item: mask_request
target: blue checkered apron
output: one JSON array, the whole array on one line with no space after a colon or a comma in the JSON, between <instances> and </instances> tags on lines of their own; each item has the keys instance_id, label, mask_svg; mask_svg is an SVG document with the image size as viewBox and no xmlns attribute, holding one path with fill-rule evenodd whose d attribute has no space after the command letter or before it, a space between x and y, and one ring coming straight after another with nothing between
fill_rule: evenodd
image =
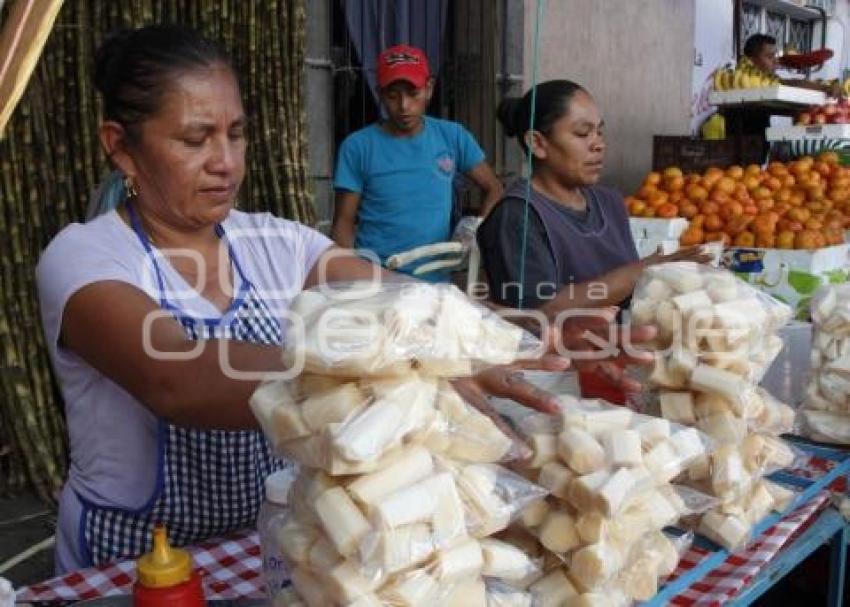
<instances>
[{"instance_id":1,"label":"blue checkered apron","mask_svg":"<svg viewBox=\"0 0 850 607\"><path fill-rule=\"evenodd\" d=\"M157 480L153 494L143 506L136 510L127 510L97 505L79 496L83 509L79 530L81 553L93 565L134 557L151 549L153 528L156 523L165 523L172 544L185 545L238 529L255 526L257 512L263 499L263 482L268 473L292 464L275 458L268 443L259 431L235 431L199 430L176 426L160 420L158 426ZM243 272L229 244L231 262L241 278L241 287L228 312L221 319L201 319L188 316L166 299L162 276L156 257L132 207L128 204L132 226L151 259L158 280L161 307L172 312L191 340L228 339L280 346L283 336L280 324ZM219 224L215 230L221 239L225 237L223 228Z\"/></svg>"}]
</instances>

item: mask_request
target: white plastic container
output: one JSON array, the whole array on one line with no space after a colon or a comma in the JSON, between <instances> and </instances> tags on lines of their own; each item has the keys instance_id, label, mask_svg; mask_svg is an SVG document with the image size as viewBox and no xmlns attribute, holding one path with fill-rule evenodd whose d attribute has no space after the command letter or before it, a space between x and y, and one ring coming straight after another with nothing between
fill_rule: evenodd
<instances>
[{"instance_id":1,"label":"white plastic container","mask_svg":"<svg viewBox=\"0 0 850 607\"><path fill-rule=\"evenodd\" d=\"M257 526L261 546L264 578L270 605L276 605L275 598L281 591L289 586L290 574L275 537L274 530L280 526L282 520L288 513L288 497L289 489L295 477L295 472L290 468L271 473L265 480L265 500L260 509L257 522Z\"/></svg>"},{"instance_id":2,"label":"white plastic container","mask_svg":"<svg viewBox=\"0 0 850 607\"><path fill-rule=\"evenodd\" d=\"M779 400L795 408L800 405L810 370L810 356L812 340L812 323L793 321L777 331L784 343L784 347L765 375L761 383L764 388Z\"/></svg>"}]
</instances>

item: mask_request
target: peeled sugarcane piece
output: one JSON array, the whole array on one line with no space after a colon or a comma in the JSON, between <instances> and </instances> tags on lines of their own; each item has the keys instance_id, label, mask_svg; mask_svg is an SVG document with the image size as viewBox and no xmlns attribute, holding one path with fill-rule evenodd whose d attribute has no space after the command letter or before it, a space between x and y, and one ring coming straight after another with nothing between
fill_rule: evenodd
<instances>
[{"instance_id":1,"label":"peeled sugarcane piece","mask_svg":"<svg viewBox=\"0 0 850 607\"><path fill-rule=\"evenodd\" d=\"M736 299L738 291L737 280L734 276L727 280L725 276L721 275L717 275L708 279L706 282L705 290L712 302L719 303L730 301Z\"/></svg>"},{"instance_id":2,"label":"peeled sugarcane piece","mask_svg":"<svg viewBox=\"0 0 850 607\"><path fill-rule=\"evenodd\" d=\"M612 544L603 542L584 547L576 551L572 556L570 563L570 573L579 585L589 590L599 589L609 582L623 566L623 555Z\"/></svg>"},{"instance_id":3,"label":"peeled sugarcane piece","mask_svg":"<svg viewBox=\"0 0 850 607\"><path fill-rule=\"evenodd\" d=\"M655 308L657 303L648 299L636 299L632 301L631 310L631 322L635 325L643 325L652 324L655 318Z\"/></svg>"},{"instance_id":4,"label":"peeled sugarcane piece","mask_svg":"<svg viewBox=\"0 0 850 607\"><path fill-rule=\"evenodd\" d=\"M465 417L451 429L451 439L445 453L449 457L467 462L488 463L497 462L505 457L513 445L513 441L485 414L470 406Z\"/></svg>"},{"instance_id":5,"label":"peeled sugarcane piece","mask_svg":"<svg viewBox=\"0 0 850 607\"><path fill-rule=\"evenodd\" d=\"M362 513L343 488L335 487L324 492L316 499L314 507L326 534L332 542L339 553L345 557L351 556L356 550L361 540L370 530L370 526Z\"/></svg>"},{"instance_id":6,"label":"peeled sugarcane piece","mask_svg":"<svg viewBox=\"0 0 850 607\"><path fill-rule=\"evenodd\" d=\"M656 278L647 282L641 291L641 298L647 298L656 302L668 301L674 293L672 287L662 280Z\"/></svg>"},{"instance_id":7,"label":"peeled sugarcane piece","mask_svg":"<svg viewBox=\"0 0 850 607\"><path fill-rule=\"evenodd\" d=\"M709 455L704 455L693 460L688 467L688 478L692 481L702 481L710 478L711 461Z\"/></svg>"},{"instance_id":8,"label":"peeled sugarcane piece","mask_svg":"<svg viewBox=\"0 0 850 607\"><path fill-rule=\"evenodd\" d=\"M728 515L712 510L703 515L698 528L698 532L730 551L734 550L744 545L749 537L750 525L735 516Z\"/></svg>"},{"instance_id":9,"label":"peeled sugarcane piece","mask_svg":"<svg viewBox=\"0 0 850 607\"><path fill-rule=\"evenodd\" d=\"M650 526L659 529L676 522L684 512L680 507L680 500L676 500L678 497L672 489L668 492L661 490L667 487L663 487L655 490L646 491L636 495L633 501L626 507L626 513L639 512L646 515Z\"/></svg>"},{"instance_id":10,"label":"peeled sugarcane piece","mask_svg":"<svg viewBox=\"0 0 850 607\"><path fill-rule=\"evenodd\" d=\"M434 559L435 566L434 575L441 584L448 584L475 577L481 574L484 563L481 546L477 540L472 538L466 538L454 546L438 551Z\"/></svg>"},{"instance_id":11,"label":"peeled sugarcane piece","mask_svg":"<svg viewBox=\"0 0 850 607\"><path fill-rule=\"evenodd\" d=\"M741 397L747 392L748 383L736 374L704 364L699 364L692 373L690 381L691 388L719 395L725 398L734 409L734 413L742 415L743 404Z\"/></svg>"},{"instance_id":12,"label":"peeled sugarcane piece","mask_svg":"<svg viewBox=\"0 0 850 607\"><path fill-rule=\"evenodd\" d=\"M455 481L451 474L445 473L434 476L428 483L430 490L436 497L436 502L431 522L434 542L437 547L443 547L448 545L464 534L466 530L466 517L462 500Z\"/></svg>"},{"instance_id":13,"label":"peeled sugarcane piece","mask_svg":"<svg viewBox=\"0 0 850 607\"><path fill-rule=\"evenodd\" d=\"M740 453L736 445L726 445L716 450L712 455L711 483L714 494L721 497L741 495L750 485L752 481L752 476L746 469Z\"/></svg>"},{"instance_id":14,"label":"peeled sugarcane piece","mask_svg":"<svg viewBox=\"0 0 850 607\"><path fill-rule=\"evenodd\" d=\"M572 597L564 604L564 607L621 607L625 604L616 597L602 592L588 592Z\"/></svg>"},{"instance_id":15,"label":"peeled sugarcane piece","mask_svg":"<svg viewBox=\"0 0 850 607\"><path fill-rule=\"evenodd\" d=\"M762 479L761 483L770 493L774 500L774 511L780 513L787 511L789 507L793 504L797 494L792 490L772 481L766 479Z\"/></svg>"},{"instance_id":16,"label":"peeled sugarcane piece","mask_svg":"<svg viewBox=\"0 0 850 607\"><path fill-rule=\"evenodd\" d=\"M533 607L533 598L531 594L507 585L501 585L497 588L488 587L487 594L487 607Z\"/></svg>"},{"instance_id":17,"label":"peeled sugarcane piece","mask_svg":"<svg viewBox=\"0 0 850 607\"><path fill-rule=\"evenodd\" d=\"M299 406L294 400L286 382L276 380L262 383L255 391L250 398L250 405L262 428L264 433L276 447L287 441L311 435L311 431L304 421Z\"/></svg>"},{"instance_id":18,"label":"peeled sugarcane piece","mask_svg":"<svg viewBox=\"0 0 850 607\"><path fill-rule=\"evenodd\" d=\"M383 528L395 528L421 522L430 522L434 515L437 505L437 498L429 481L436 477L432 476L398 490L385 496L375 505L374 514Z\"/></svg>"},{"instance_id":19,"label":"peeled sugarcane piece","mask_svg":"<svg viewBox=\"0 0 850 607\"><path fill-rule=\"evenodd\" d=\"M687 382L698 363L698 357L691 351L681 347L675 347L671 353L667 362L667 370L669 375L680 381Z\"/></svg>"},{"instance_id":20,"label":"peeled sugarcane piece","mask_svg":"<svg viewBox=\"0 0 850 607\"><path fill-rule=\"evenodd\" d=\"M796 413L793 408L773 398L765 398L761 414L756 418L755 422L760 430L774 434L779 434L792 432Z\"/></svg>"},{"instance_id":21,"label":"peeled sugarcane piece","mask_svg":"<svg viewBox=\"0 0 850 607\"><path fill-rule=\"evenodd\" d=\"M399 446L395 446L385 451L378 459L355 462L342 458L335 454L331 456L330 460L324 463L326 472L335 477L340 476L368 474L385 468L395 463L404 453L403 449ZM329 444L329 439L320 442L324 449ZM335 424L331 424L328 429L332 435Z\"/></svg>"},{"instance_id":22,"label":"peeled sugarcane piece","mask_svg":"<svg viewBox=\"0 0 850 607\"><path fill-rule=\"evenodd\" d=\"M657 531L650 534L645 538L643 546L644 550L657 553L660 557L658 568L658 576L663 577L671 575L676 569L680 560L681 556L672 541L663 532Z\"/></svg>"},{"instance_id":23,"label":"peeled sugarcane piece","mask_svg":"<svg viewBox=\"0 0 850 607\"><path fill-rule=\"evenodd\" d=\"M670 424L668 420L661 418L650 418L640 422L632 428L640 435L642 449L648 451L657 444L669 438L670 434Z\"/></svg>"},{"instance_id":24,"label":"peeled sugarcane piece","mask_svg":"<svg viewBox=\"0 0 850 607\"><path fill-rule=\"evenodd\" d=\"M335 450L345 459L356 462L374 460L381 456L386 449L395 443L399 443L402 439L401 430L405 420L406 413L404 404L385 400L381 400L370 405L338 428L332 440Z\"/></svg>"},{"instance_id":25,"label":"peeled sugarcane piece","mask_svg":"<svg viewBox=\"0 0 850 607\"><path fill-rule=\"evenodd\" d=\"M322 572L328 571L332 569L341 561L341 556L331 542L322 534L312 545L309 550L307 561L310 567L313 571Z\"/></svg>"},{"instance_id":26,"label":"peeled sugarcane piece","mask_svg":"<svg viewBox=\"0 0 850 607\"><path fill-rule=\"evenodd\" d=\"M660 555L652 552L643 552L618 574L615 583L630 598L640 601L648 601L657 593L658 585Z\"/></svg>"},{"instance_id":27,"label":"peeled sugarcane piece","mask_svg":"<svg viewBox=\"0 0 850 607\"><path fill-rule=\"evenodd\" d=\"M585 431L595 437L603 433L619 429L625 429L632 423L633 413L629 408L618 406L607 406L603 407L573 410L566 410L562 413L563 421L563 430L569 430L575 428Z\"/></svg>"},{"instance_id":28,"label":"peeled sugarcane piece","mask_svg":"<svg viewBox=\"0 0 850 607\"><path fill-rule=\"evenodd\" d=\"M488 536L507 527L510 521L512 510L512 506L504 501L499 486L499 469L485 464L472 464L464 467L458 479L458 486L463 500L472 516L472 520L469 524L472 535L478 538Z\"/></svg>"},{"instance_id":29,"label":"peeled sugarcane piece","mask_svg":"<svg viewBox=\"0 0 850 607\"><path fill-rule=\"evenodd\" d=\"M693 262L671 262L653 266L647 269L647 273L653 278L661 279L679 293L686 293L700 289L703 285L703 277L697 264Z\"/></svg>"},{"instance_id":30,"label":"peeled sugarcane piece","mask_svg":"<svg viewBox=\"0 0 850 607\"><path fill-rule=\"evenodd\" d=\"M669 300L655 304L655 325L659 327L660 334L668 337L681 335L683 322L682 316L673 303Z\"/></svg>"},{"instance_id":31,"label":"peeled sugarcane piece","mask_svg":"<svg viewBox=\"0 0 850 607\"><path fill-rule=\"evenodd\" d=\"M575 527L580 539L583 543L590 544L598 543L606 538L608 531L608 519L601 514L596 512L585 512L579 514L576 519Z\"/></svg>"},{"instance_id":32,"label":"peeled sugarcane piece","mask_svg":"<svg viewBox=\"0 0 850 607\"><path fill-rule=\"evenodd\" d=\"M683 316L690 315L692 312L710 307L712 305L712 301L706 292L702 290L697 290L678 295L672 298L672 302Z\"/></svg>"},{"instance_id":33,"label":"peeled sugarcane piece","mask_svg":"<svg viewBox=\"0 0 850 607\"><path fill-rule=\"evenodd\" d=\"M745 337L747 332L751 329L763 326L767 318L767 313L759 299L752 297L715 304L713 310L716 326L726 331L730 343L734 343L741 338L741 333Z\"/></svg>"},{"instance_id":34,"label":"peeled sugarcane piece","mask_svg":"<svg viewBox=\"0 0 850 607\"><path fill-rule=\"evenodd\" d=\"M597 493L599 497L601 507L601 511L605 516L612 517L617 515L631 493L641 486L641 483L644 477L640 474L628 468L619 468L611 475L599 489Z\"/></svg>"},{"instance_id":35,"label":"peeled sugarcane piece","mask_svg":"<svg viewBox=\"0 0 850 607\"><path fill-rule=\"evenodd\" d=\"M460 581L454 584L449 591L445 598L440 604L446 607L488 607L488 597L485 582L481 579L471 579Z\"/></svg>"},{"instance_id":36,"label":"peeled sugarcane piece","mask_svg":"<svg viewBox=\"0 0 850 607\"><path fill-rule=\"evenodd\" d=\"M491 538L481 539L480 546L484 561L482 572L484 576L497 578L510 581L520 580L525 578L537 568L526 553L511 544Z\"/></svg>"},{"instance_id":37,"label":"peeled sugarcane piece","mask_svg":"<svg viewBox=\"0 0 850 607\"><path fill-rule=\"evenodd\" d=\"M376 589L380 580L365 578L351 561L347 560L340 563L329 572L328 578L331 584L331 593L338 601L346 604L356 600L360 597L368 594Z\"/></svg>"},{"instance_id":38,"label":"peeled sugarcane piece","mask_svg":"<svg viewBox=\"0 0 850 607\"><path fill-rule=\"evenodd\" d=\"M324 393L337 388L349 381L345 378L335 377L304 372L300 374L295 381L295 394L301 399Z\"/></svg>"},{"instance_id":39,"label":"peeled sugarcane piece","mask_svg":"<svg viewBox=\"0 0 850 607\"><path fill-rule=\"evenodd\" d=\"M381 531L380 543L381 559L384 573L393 574L419 564L428 559L433 553L435 548L430 525L423 523L419 523Z\"/></svg>"},{"instance_id":40,"label":"peeled sugarcane piece","mask_svg":"<svg viewBox=\"0 0 850 607\"><path fill-rule=\"evenodd\" d=\"M570 483L567 494L567 499L579 512L598 511L604 511L604 506L598 492L611 476L609 471L602 470L573 479Z\"/></svg>"},{"instance_id":41,"label":"peeled sugarcane piece","mask_svg":"<svg viewBox=\"0 0 850 607\"><path fill-rule=\"evenodd\" d=\"M520 514L520 519L525 527L530 528L538 527L542 523L550 509L548 504L544 498L533 502L524 508Z\"/></svg>"},{"instance_id":42,"label":"peeled sugarcane piece","mask_svg":"<svg viewBox=\"0 0 850 607\"><path fill-rule=\"evenodd\" d=\"M578 594L577 590L568 578L562 568L556 568L529 586L529 590L534 598L534 603L535 607L562 607L565 601Z\"/></svg>"},{"instance_id":43,"label":"peeled sugarcane piece","mask_svg":"<svg viewBox=\"0 0 850 607\"><path fill-rule=\"evenodd\" d=\"M552 510L548 514L538 529L538 535L541 542L548 550L557 553L565 553L579 546L580 540L575 525L575 519L568 512L561 510Z\"/></svg>"},{"instance_id":44,"label":"peeled sugarcane piece","mask_svg":"<svg viewBox=\"0 0 850 607\"><path fill-rule=\"evenodd\" d=\"M693 399L690 392L661 392L659 397L661 414L663 418L672 422L687 425L692 425L696 423Z\"/></svg>"},{"instance_id":45,"label":"peeled sugarcane piece","mask_svg":"<svg viewBox=\"0 0 850 607\"><path fill-rule=\"evenodd\" d=\"M769 514L775 505L774 497L762 482L757 482L748 496L746 508L746 520L752 525L756 524Z\"/></svg>"},{"instance_id":46,"label":"peeled sugarcane piece","mask_svg":"<svg viewBox=\"0 0 850 607\"><path fill-rule=\"evenodd\" d=\"M610 432L602 435L602 444L608 461L613 467L630 466L636 466L641 465L642 461L641 436L636 430L623 430Z\"/></svg>"},{"instance_id":47,"label":"peeled sugarcane piece","mask_svg":"<svg viewBox=\"0 0 850 607\"><path fill-rule=\"evenodd\" d=\"M647 380L650 385L670 389L678 389L685 388L687 384L687 377L680 374L672 373L668 368L668 364L665 356L658 352L655 352L655 362L652 371Z\"/></svg>"},{"instance_id":48,"label":"peeled sugarcane piece","mask_svg":"<svg viewBox=\"0 0 850 607\"><path fill-rule=\"evenodd\" d=\"M291 563L300 564L306 563L309 557L310 549L320 536L319 531L313 527L302 524L293 517L286 520L284 524L276 531L276 539L278 547Z\"/></svg>"},{"instance_id":49,"label":"peeled sugarcane piece","mask_svg":"<svg viewBox=\"0 0 850 607\"><path fill-rule=\"evenodd\" d=\"M384 607L383 603L380 600L376 595L370 593L362 595L352 602L345 606L347 607Z\"/></svg>"},{"instance_id":50,"label":"peeled sugarcane piece","mask_svg":"<svg viewBox=\"0 0 850 607\"><path fill-rule=\"evenodd\" d=\"M433 577L424 571L416 570L401 577L380 591L379 596L386 604L407 607L432 607L439 593L439 585Z\"/></svg>"},{"instance_id":51,"label":"peeled sugarcane piece","mask_svg":"<svg viewBox=\"0 0 850 607\"><path fill-rule=\"evenodd\" d=\"M729 412L725 412L717 415L701 418L697 425L698 428L713 439L719 444L725 444L738 443L746 436L748 431L746 420L740 418L735 416Z\"/></svg>"},{"instance_id":52,"label":"peeled sugarcane piece","mask_svg":"<svg viewBox=\"0 0 850 607\"><path fill-rule=\"evenodd\" d=\"M697 418L701 419L725 413L734 413L734 409L731 403L724 397L718 394L700 393L695 395L694 404L695 413Z\"/></svg>"},{"instance_id":53,"label":"peeled sugarcane piece","mask_svg":"<svg viewBox=\"0 0 850 607\"><path fill-rule=\"evenodd\" d=\"M656 444L649 452L645 454L643 462L646 467L654 477L657 483L666 483L680 474L683 470L683 463L676 450L669 439Z\"/></svg>"},{"instance_id":54,"label":"peeled sugarcane piece","mask_svg":"<svg viewBox=\"0 0 850 607\"><path fill-rule=\"evenodd\" d=\"M347 488L352 497L358 502L369 509L373 508L382 498L406 486L414 484L431 475L433 471L433 457L427 450L420 446L413 446L408 449L393 463L387 467L357 478Z\"/></svg>"},{"instance_id":55,"label":"peeled sugarcane piece","mask_svg":"<svg viewBox=\"0 0 850 607\"><path fill-rule=\"evenodd\" d=\"M328 440L325 435L314 434L286 442L281 449L286 455L304 467L317 469L329 467Z\"/></svg>"},{"instance_id":56,"label":"peeled sugarcane piece","mask_svg":"<svg viewBox=\"0 0 850 607\"><path fill-rule=\"evenodd\" d=\"M525 465L533 469L540 468L545 464L557 458L557 436L553 434L537 433L529 436L529 442L533 452L533 458Z\"/></svg>"},{"instance_id":57,"label":"peeled sugarcane piece","mask_svg":"<svg viewBox=\"0 0 850 607\"><path fill-rule=\"evenodd\" d=\"M587 474L599 470L606 466L605 452L603 448L592 435L578 428L570 428L563 431L558 437L558 453L562 459L571 469L580 474Z\"/></svg>"},{"instance_id":58,"label":"peeled sugarcane piece","mask_svg":"<svg viewBox=\"0 0 850 607\"><path fill-rule=\"evenodd\" d=\"M302 567L297 567L292 570L291 577L292 584L300 597L309 607L327 607L327 605L332 604L333 600L325 593L326 585L323 584L306 569Z\"/></svg>"},{"instance_id":59,"label":"peeled sugarcane piece","mask_svg":"<svg viewBox=\"0 0 850 607\"><path fill-rule=\"evenodd\" d=\"M311 432L320 432L329 424L342 422L351 414L363 406L367 401L366 396L355 383L346 383L334 389L307 398L301 405L301 415Z\"/></svg>"},{"instance_id":60,"label":"peeled sugarcane piece","mask_svg":"<svg viewBox=\"0 0 850 607\"><path fill-rule=\"evenodd\" d=\"M683 428L672 434L669 441L675 450L681 467L686 467L690 462L706 453L706 447L698 431L693 428Z\"/></svg>"}]
</instances>

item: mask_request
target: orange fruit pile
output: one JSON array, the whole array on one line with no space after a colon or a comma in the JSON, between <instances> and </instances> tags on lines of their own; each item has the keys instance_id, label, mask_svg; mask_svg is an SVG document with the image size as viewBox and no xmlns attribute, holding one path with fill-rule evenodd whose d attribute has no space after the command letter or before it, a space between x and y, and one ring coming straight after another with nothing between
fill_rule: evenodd
<instances>
[{"instance_id":1,"label":"orange fruit pile","mask_svg":"<svg viewBox=\"0 0 850 607\"><path fill-rule=\"evenodd\" d=\"M679 240L683 246L718 241L730 246L790 249L813 249L844 243L844 228L850 228L850 167L841 167L836 152L824 152L816 158L808 156L787 163L771 162L765 171L757 165L733 166L726 169L711 167L702 174L693 173L685 175L679 167L668 167L662 172L650 172L636 194L625 198L629 214L636 217L653 218L687 218L690 224Z\"/></svg>"}]
</instances>

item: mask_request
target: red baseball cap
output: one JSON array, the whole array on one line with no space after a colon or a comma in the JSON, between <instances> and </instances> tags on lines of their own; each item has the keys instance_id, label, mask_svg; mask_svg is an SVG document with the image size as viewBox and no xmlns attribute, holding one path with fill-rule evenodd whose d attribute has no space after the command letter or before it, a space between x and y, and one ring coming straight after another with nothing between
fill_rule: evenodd
<instances>
[{"instance_id":1,"label":"red baseball cap","mask_svg":"<svg viewBox=\"0 0 850 607\"><path fill-rule=\"evenodd\" d=\"M430 77L430 71L427 58L423 51L417 48L405 45L397 45L386 49L379 55L377 71L378 85L383 88L396 81L403 80L410 82L416 88L424 87Z\"/></svg>"}]
</instances>

